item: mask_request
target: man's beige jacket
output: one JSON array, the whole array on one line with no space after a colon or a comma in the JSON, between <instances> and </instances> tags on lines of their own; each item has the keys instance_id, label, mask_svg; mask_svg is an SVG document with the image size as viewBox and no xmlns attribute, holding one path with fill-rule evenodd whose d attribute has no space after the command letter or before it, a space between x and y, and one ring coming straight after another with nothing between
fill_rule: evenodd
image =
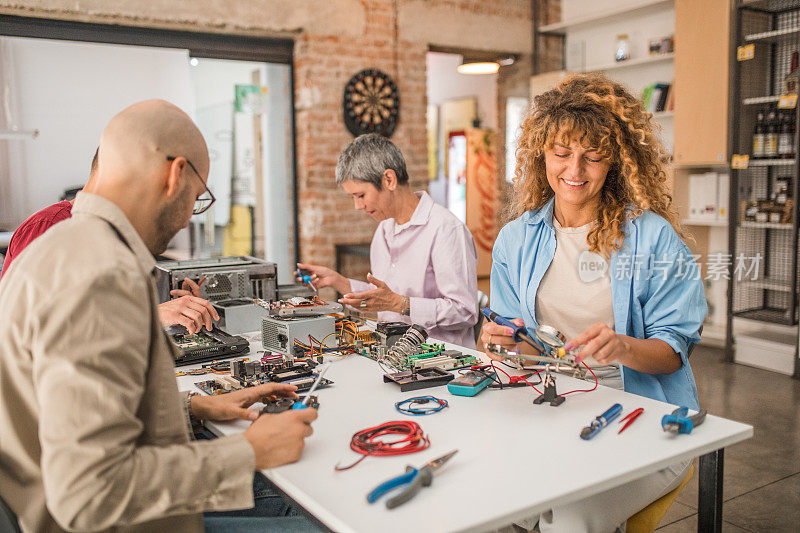
<instances>
[{"instance_id":1,"label":"man's beige jacket","mask_svg":"<svg viewBox=\"0 0 800 533\"><path fill-rule=\"evenodd\" d=\"M17 515L24 531L90 530L183 532L203 530L202 511L252 507L254 453L242 434L209 441L191 441L184 400L177 388L173 363L175 349L158 322L152 272L155 260L123 212L103 197L80 192L72 211L73 217L54 226L22 252L0 282L0 495Z\"/></svg>"}]
</instances>

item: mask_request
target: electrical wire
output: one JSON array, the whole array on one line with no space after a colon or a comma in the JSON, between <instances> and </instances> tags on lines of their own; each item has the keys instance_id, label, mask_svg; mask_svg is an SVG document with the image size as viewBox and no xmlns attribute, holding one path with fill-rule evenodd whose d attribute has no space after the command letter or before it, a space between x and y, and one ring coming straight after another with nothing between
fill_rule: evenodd
<instances>
[{"instance_id":1,"label":"electrical wire","mask_svg":"<svg viewBox=\"0 0 800 533\"><path fill-rule=\"evenodd\" d=\"M423 396L415 397L400 401L395 403L396 410L401 413L413 416L418 416L429 415L440 411L449 406L446 400L427 395ZM432 402L434 402L438 405L422 408L418 407Z\"/></svg>"},{"instance_id":2,"label":"electrical wire","mask_svg":"<svg viewBox=\"0 0 800 533\"><path fill-rule=\"evenodd\" d=\"M347 467L335 466L335 471L342 471L347 470L355 466L368 456L392 456L410 454L425 450L431 445L428 437L416 422L408 421L390 421L374 427L364 429L354 434L351 439L350 448L363 456ZM398 440L386 441L380 440L383 436L401 436Z\"/></svg>"}]
</instances>

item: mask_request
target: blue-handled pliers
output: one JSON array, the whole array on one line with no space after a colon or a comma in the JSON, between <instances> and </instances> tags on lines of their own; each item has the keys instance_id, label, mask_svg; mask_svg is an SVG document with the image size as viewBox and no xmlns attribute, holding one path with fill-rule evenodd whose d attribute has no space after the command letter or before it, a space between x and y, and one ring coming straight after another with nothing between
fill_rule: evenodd
<instances>
[{"instance_id":1,"label":"blue-handled pliers","mask_svg":"<svg viewBox=\"0 0 800 533\"><path fill-rule=\"evenodd\" d=\"M422 487L426 487L431 485L435 472L445 463L456 454L458 450L453 450L447 454L431 461L419 468L408 466L405 473L381 483L370 492L367 496L367 502L373 503L386 493L396 488L404 485L408 485L404 490L395 496L387 500L386 507L392 509L412 499Z\"/></svg>"}]
</instances>

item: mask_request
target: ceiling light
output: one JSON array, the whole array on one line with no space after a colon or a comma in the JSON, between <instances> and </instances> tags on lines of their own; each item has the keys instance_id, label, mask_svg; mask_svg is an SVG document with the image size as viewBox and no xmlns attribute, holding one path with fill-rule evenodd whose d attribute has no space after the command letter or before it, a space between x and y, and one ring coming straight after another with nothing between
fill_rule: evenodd
<instances>
[{"instance_id":1,"label":"ceiling light","mask_svg":"<svg viewBox=\"0 0 800 533\"><path fill-rule=\"evenodd\" d=\"M199 60L198 59L193 57L193 58L190 59L190 62L191 66L198 66L199 62Z\"/></svg>"},{"instance_id":2,"label":"ceiling light","mask_svg":"<svg viewBox=\"0 0 800 533\"><path fill-rule=\"evenodd\" d=\"M457 67L457 71L462 74L490 74L497 73L499 69L499 64L496 62L487 62L469 61L465 59L463 63Z\"/></svg>"}]
</instances>

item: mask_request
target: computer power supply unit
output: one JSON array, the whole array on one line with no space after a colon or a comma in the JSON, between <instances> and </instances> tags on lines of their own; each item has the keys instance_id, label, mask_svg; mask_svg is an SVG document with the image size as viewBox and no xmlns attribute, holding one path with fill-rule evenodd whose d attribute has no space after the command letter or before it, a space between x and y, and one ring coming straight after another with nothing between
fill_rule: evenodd
<instances>
[{"instance_id":1,"label":"computer power supply unit","mask_svg":"<svg viewBox=\"0 0 800 533\"><path fill-rule=\"evenodd\" d=\"M335 322L333 317L326 315L311 317L285 317L271 316L262 318L262 340L264 350L282 353L290 359L294 359L294 341L296 340L306 345L310 344L309 336L313 336L316 340L322 342L325 337L335 332Z\"/></svg>"}]
</instances>

